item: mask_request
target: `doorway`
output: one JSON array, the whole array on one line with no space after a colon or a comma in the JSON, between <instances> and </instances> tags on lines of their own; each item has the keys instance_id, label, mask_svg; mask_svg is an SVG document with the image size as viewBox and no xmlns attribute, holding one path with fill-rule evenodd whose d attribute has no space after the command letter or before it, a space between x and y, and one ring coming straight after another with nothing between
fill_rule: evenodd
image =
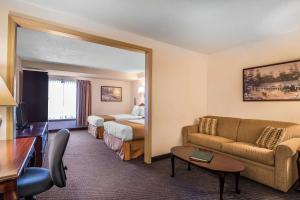
<instances>
[{"instance_id":1,"label":"doorway","mask_svg":"<svg viewBox=\"0 0 300 200\"><path fill-rule=\"evenodd\" d=\"M144 162L151 164L151 92L152 70L152 49L133 44L106 38L89 34L66 28L62 26L58 26L53 23L39 20L32 19L28 17L19 16L14 14L15 15L9 15L9 26L8 49L8 69L7 84L10 90L14 93L14 81L16 76L15 72L16 46L16 31L17 27L21 27L33 30L45 32L53 34L60 35L81 40L108 46L116 48L123 49L135 52L143 52L145 55L145 118L145 133ZM13 130L13 110L8 108L7 115L7 122L8 129ZM12 134L7 137L12 137ZM6 132L11 133L10 130Z\"/></svg>"}]
</instances>

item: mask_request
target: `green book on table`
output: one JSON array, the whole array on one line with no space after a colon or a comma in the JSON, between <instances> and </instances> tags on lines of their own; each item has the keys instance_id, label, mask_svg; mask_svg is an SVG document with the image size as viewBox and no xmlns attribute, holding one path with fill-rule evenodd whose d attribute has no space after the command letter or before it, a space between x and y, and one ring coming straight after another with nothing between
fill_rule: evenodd
<instances>
[{"instance_id":1,"label":"green book on table","mask_svg":"<svg viewBox=\"0 0 300 200\"><path fill-rule=\"evenodd\" d=\"M207 162L207 163L211 162L211 161L213 158L213 154L210 152L198 150L194 150L191 155L190 158L191 160L203 162Z\"/></svg>"}]
</instances>

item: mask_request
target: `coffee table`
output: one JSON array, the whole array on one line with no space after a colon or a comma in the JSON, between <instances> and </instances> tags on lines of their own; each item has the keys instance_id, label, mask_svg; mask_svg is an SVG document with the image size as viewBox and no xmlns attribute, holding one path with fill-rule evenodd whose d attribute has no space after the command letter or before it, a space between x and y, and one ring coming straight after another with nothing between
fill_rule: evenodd
<instances>
[{"instance_id":1,"label":"coffee table","mask_svg":"<svg viewBox=\"0 0 300 200\"><path fill-rule=\"evenodd\" d=\"M223 194L225 179L226 174L227 174L231 173L235 175L235 189L236 193L240 194L239 185L239 181L240 173L245 170L245 166L240 162L234 159L227 156L216 153L212 153L214 154L212 161L209 163L194 161L190 160L189 158L192 153L192 151L199 149L199 148L192 147L186 146L178 146L171 148L171 156L172 172L171 177L175 177L175 158L177 158L188 163L188 170L191 170L191 165L192 165L209 170L217 174L219 178L220 200L224 199L223 198Z\"/></svg>"}]
</instances>

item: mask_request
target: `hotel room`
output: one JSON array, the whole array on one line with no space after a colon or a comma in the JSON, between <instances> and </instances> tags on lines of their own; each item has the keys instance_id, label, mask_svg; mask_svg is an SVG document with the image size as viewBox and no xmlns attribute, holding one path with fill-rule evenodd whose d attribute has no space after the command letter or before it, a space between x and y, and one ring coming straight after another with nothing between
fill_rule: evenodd
<instances>
[{"instance_id":1,"label":"hotel room","mask_svg":"<svg viewBox=\"0 0 300 200\"><path fill-rule=\"evenodd\" d=\"M8 200L25 199L49 200L56 199L253 199L300 199L300 115L298 111L300 95L300 2L296 0L228 1L175 1L115 0L111 1L79 0L0 0L0 199Z\"/></svg>"},{"instance_id":2,"label":"hotel room","mask_svg":"<svg viewBox=\"0 0 300 200\"><path fill-rule=\"evenodd\" d=\"M145 53L134 52L58 35L17 27L16 40L16 90L17 113L23 111L27 123L48 122L48 131L55 132L61 129L75 130L88 128L88 132L98 139L102 139L108 147L115 151L122 160L130 160L143 155L144 151L145 97ZM17 129L25 129L23 119L17 114ZM38 102L32 97L39 97Z\"/></svg>"}]
</instances>

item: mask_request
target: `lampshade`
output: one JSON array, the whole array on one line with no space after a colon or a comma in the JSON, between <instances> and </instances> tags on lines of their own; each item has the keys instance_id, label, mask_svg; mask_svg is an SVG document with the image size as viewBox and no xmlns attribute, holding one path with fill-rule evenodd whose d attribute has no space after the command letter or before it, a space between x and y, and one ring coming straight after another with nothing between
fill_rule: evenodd
<instances>
[{"instance_id":1,"label":"lampshade","mask_svg":"<svg viewBox=\"0 0 300 200\"><path fill-rule=\"evenodd\" d=\"M7 87L3 79L0 76L0 106L15 106L16 104L16 103L10 92Z\"/></svg>"},{"instance_id":2,"label":"lampshade","mask_svg":"<svg viewBox=\"0 0 300 200\"><path fill-rule=\"evenodd\" d=\"M140 86L138 89L138 93L141 94L143 94L145 91L145 87L144 86Z\"/></svg>"}]
</instances>

